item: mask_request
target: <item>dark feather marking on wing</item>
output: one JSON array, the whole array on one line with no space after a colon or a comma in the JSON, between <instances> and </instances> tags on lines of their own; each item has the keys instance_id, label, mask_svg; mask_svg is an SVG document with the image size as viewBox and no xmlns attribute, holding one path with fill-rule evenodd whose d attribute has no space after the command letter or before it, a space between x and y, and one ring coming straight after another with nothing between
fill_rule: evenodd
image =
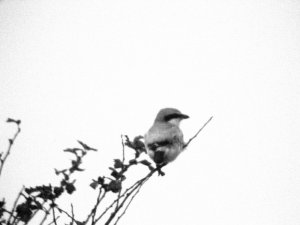
<instances>
[{"instance_id":1,"label":"dark feather marking on wing","mask_svg":"<svg viewBox=\"0 0 300 225\"><path fill-rule=\"evenodd\" d=\"M162 141L153 143L151 143L147 145L149 149L153 150L151 151L156 151L157 148L170 145L171 144L172 144L170 140L166 140Z\"/></svg>"}]
</instances>

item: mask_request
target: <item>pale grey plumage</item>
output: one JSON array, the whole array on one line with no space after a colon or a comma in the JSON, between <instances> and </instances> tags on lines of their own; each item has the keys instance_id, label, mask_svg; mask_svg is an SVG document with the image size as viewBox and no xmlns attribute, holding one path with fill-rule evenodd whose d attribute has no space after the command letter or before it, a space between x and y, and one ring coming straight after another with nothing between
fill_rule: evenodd
<instances>
[{"instance_id":1,"label":"pale grey plumage","mask_svg":"<svg viewBox=\"0 0 300 225\"><path fill-rule=\"evenodd\" d=\"M164 108L159 111L156 117L153 125L145 135L145 144L148 155L153 159L156 164L163 164L171 162L176 159L178 155L182 152L184 145L183 133L179 127L180 121L183 119L189 118L187 115L183 114L178 110L173 108Z\"/></svg>"}]
</instances>

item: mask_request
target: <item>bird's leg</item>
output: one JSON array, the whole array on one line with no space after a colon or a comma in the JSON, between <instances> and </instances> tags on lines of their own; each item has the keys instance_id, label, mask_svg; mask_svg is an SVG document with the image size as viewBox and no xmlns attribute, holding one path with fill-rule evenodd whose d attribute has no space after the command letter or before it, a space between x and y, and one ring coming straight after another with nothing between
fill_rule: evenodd
<instances>
[{"instance_id":1,"label":"bird's leg","mask_svg":"<svg viewBox=\"0 0 300 225\"><path fill-rule=\"evenodd\" d=\"M166 174L161 170L162 168L163 167L167 165L166 161L165 163L160 164L156 164L157 167L156 168L158 172L159 177L160 176L164 176Z\"/></svg>"}]
</instances>

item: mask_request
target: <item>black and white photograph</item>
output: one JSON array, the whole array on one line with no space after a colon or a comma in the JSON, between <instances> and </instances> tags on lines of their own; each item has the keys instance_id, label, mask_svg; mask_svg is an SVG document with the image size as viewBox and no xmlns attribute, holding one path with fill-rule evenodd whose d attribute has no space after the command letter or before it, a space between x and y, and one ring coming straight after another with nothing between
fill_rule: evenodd
<instances>
[{"instance_id":1,"label":"black and white photograph","mask_svg":"<svg viewBox=\"0 0 300 225\"><path fill-rule=\"evenodd\" d=\"M300 0L294 0L57 0L0 0L0 225L300 225Z\"/></svg>"}]
</instances>

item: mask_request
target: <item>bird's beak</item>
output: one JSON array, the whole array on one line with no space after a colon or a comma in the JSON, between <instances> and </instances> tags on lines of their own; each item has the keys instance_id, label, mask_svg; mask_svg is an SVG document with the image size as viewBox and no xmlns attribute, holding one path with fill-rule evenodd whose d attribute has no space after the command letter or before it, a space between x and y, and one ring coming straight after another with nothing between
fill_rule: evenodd
<instances>
[{"instance_id":1,"label":"bird's beak","mask_svg":"<svg viewBox=\"0 0 300 225\"><path fill-rule=\"evenodd\" d=\"M180 116L181 119L188 119L190 117L188 115L182 114Z\"/></svg>"}]
</instances>

